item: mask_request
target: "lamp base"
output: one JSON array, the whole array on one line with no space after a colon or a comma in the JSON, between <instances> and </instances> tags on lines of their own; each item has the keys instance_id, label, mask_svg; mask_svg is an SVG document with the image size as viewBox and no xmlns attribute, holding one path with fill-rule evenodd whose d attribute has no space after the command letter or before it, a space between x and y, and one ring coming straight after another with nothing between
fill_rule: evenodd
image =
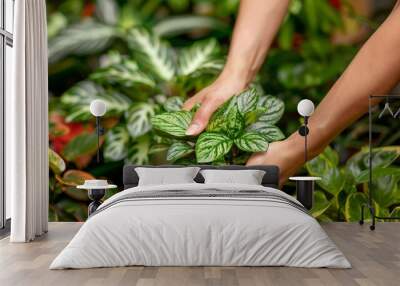
<instances>
[{"instance_id":1,"label":"lamp base","mask_svg":"<svg viewBox=\"0 0 400 286\"><path fill-rule=\"evenodd\" d=\"M97 209L101 204L101 199L104 197L105 193L105 189L90 189L88 190L88 194L89 198L93 201L89 204L88 209L88 214L89 216L97 210Z\"/></svg>"},{"instance_id":2,"label":"lamp base","mask_svg":"<svg viewBox=\"0 0 400 286\"><path fill-rule=\"evenodd\" d=\"M314 197L314 181L310 180L298 180L300 181L296 181L297 197L298 200L303 204L305 208L309 210L313 207Z\"/></svg>"}]
</instances>

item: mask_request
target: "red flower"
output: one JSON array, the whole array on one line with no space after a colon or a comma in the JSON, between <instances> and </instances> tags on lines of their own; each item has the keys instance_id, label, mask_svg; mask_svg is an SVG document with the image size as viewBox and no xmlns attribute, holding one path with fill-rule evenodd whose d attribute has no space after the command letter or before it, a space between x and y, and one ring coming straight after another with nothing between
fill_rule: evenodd
<instances>
[{"instance_id":1,"label":"red flower","mask_svg":"<svg viewBox=\"0 0 400 286\"><path fill-rule=\"evenodd\" d=\"M300 48L302 45L304 41L304 37L303 35L299 33L295 33L293 37L292 43L292 47L296 50Z\"/></svg>"},{"instance_id":2,"label":"red flower","mask_svg":"<svg viewBox=\"0 0 400 286\"><path fill-rule=\"evenodd\" d=\"M341 0L329 0L330 5L336 9L336 10L340 10L342 5L341 2Z\"/></svg>"},{"instance_id":3,"label":"red flower","mask_svg":"<svg viewBox=\"0 0 400 286\"><path fill-rule=\"evenodd\" d=\"M82 13L82 17L86 18L87 17L92 17L92 16L94 13L96 9L96 8L95 4L91 3L86 3L84 7Z\"/></svg>"},{"instance_id":4,"label":"red flower","mask_svg":"<svg viewBox=\"0 0 400 286\"><path fill-rule=\"evenodd\" d=\"M54 134L50 134L50 140L52 144L54 151L60 154L67 143L77 136L84 132L93 132L93 126L77 122L66 123L63 117L58 114L54 113L50 115L50 124L54 124L54 128L61 133L60 135Z\"/></svg>"}]
</instances>

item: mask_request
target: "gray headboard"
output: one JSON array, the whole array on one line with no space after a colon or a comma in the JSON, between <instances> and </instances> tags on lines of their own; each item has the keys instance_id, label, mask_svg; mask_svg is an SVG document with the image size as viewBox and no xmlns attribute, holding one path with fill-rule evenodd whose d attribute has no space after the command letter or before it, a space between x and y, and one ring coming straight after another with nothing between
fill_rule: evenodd
<instances>
[{"instance_id":1,"label":"gray headboard","mask_svg":"<svg viewBox=\"0 0 400 286\"><path fill-rule=\"evenodd\" d=\"M263 165L255 166L241 166L237 165L223 166L201 165L195 165L203 169L209 169L232 170L243 170L250 169L263 170L267 173L263 176L262 185L268 187L278 188L279 184L279 167L271 165L261 166ZM131 165L125 165L123 171L123 179L124 189L132 188L138 185L139 178L135 170L136 167L152 167L156 168L159 167L168 168L175 167L173 168L182 167L186 166L174 165L159 165L155 166ZM195 181L199 183L203 183L204 179L200 173L196 176Z\"/></svg>"}]
</instances>

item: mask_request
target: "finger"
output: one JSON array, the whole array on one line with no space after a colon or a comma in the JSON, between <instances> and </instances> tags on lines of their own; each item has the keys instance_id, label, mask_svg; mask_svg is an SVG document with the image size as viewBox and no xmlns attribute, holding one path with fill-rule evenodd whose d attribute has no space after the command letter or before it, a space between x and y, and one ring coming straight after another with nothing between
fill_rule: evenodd
<instances>
[{"instance_id":1,"label":"finger","mask_svg":"<svg viewBox=\"0 0 400 286\"><path fill-rule=\"evenodd\" d=\"M197 103L201 103L203 101L205 94L204 90L201 91L184 102L182 109L188 111L190 111Z\"/></svg>"},{"instance_id":2,"label":"finger","mask_svg":"<svg viewBox=\"0 0 400 286\"><path fill-rule=\"evenodd\" d=\"M206 127L211 116L216 110L219 106L217 102L212 100L205 100L202 104L198 111L196 113L189 127L186 132L186 135L191 135L189 136L197 135L203 131Z\"/></svg>"}]
</instances>

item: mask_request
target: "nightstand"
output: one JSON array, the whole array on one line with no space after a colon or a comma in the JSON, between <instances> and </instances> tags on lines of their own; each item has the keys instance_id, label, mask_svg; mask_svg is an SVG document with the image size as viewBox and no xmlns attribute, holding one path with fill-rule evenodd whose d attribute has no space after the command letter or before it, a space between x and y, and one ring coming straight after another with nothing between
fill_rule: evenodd
<instances>
[{"instance_id":1,"label":"nightstand","mask_svg":"<svg viewBox=\"0 0 400 286\"><path fill-rule=\"evenodd\" d=\"M80 185L76 187L79 189L86 189L88 192L88 197L93 201L89 204L88 209L88 214L89 216L97 210L97 208L102 204L101 200L104 196L106 192L108 189L112 189L117 187L116 185L108 184L106 180L86 180L84 184L85 185Z\"/></svg>"},{"instance_id":2,"label":"nightstand","mask_svg":"<svg viewBox=\"0 0 400 286\"><path fill-rule=\"evenodd\" d=\"M312 208L314 199L314 187L315 181L321 180L321 178L319 177L303 176L300 176L296 177L290 177L289 179L296 182L297 200L302 203L305 208L309 210Z\"/></svg>"}]
</instances>

